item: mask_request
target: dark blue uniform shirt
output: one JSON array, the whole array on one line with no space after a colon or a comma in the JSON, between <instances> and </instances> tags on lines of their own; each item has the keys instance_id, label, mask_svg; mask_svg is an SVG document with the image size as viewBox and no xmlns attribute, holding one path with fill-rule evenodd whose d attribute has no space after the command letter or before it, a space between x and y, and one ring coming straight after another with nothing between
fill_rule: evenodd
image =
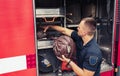
<instances>
[{"instance_id":1,"label":"dark blue uniform shirt","mask_svg":"<svg viewBox=\"0 0 120 76\"><path fill-rule=\"evenodd\" d=\"M83 46L83 42L81 38L82 37L79 37L76 31L73 31L71 35L72 39L75 41L77 50L76 52L77 62L78 66L82 69L84 68L88 70L93 71L95 72L94 76L100 76L100 67L102 59L102 55L99 47L95 39L94 38L89 41L85 46Z\"/></svg>"}]
</instances>

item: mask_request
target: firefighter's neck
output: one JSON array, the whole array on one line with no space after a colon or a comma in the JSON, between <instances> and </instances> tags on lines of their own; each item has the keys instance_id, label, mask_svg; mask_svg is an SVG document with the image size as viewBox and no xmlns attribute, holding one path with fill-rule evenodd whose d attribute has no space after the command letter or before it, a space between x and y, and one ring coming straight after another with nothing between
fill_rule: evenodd
<instances>
[{"instance_id":1,"label":"firefighter's neck","mask_svg":"<svg viewBox=\"0 0 120 76\"><path fill-rule=\"evenodd\" d=\"M86 35L82 37L83 42L83 46L85 46L92 38L93 40L94 35L89 36L91 35Z\"/></svg>"}]
</instances>

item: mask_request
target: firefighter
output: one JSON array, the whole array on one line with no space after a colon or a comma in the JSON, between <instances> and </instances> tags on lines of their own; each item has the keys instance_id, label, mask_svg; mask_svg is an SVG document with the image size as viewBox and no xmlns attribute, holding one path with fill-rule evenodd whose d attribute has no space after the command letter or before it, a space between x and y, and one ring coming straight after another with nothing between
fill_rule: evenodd
<instances>
[{"instance_id":1,"label":"firefighter","mask_svg":"<svg viewBox=\"0 0 120 76\"><path fill-rule=\"evenodd\" d=\"M77 50L76 55L77 61L76 59L77 63L77 64L72 61L72 60L68 58L63 55L62 55L61 59L60 57L57 58L60 59L62 61L64 61L68 63L76 74L78 76L100 76L100 67L102 60L102 54L98 45L95 38L94 37L95 32L96 28L96 22L94 18L89 17L87 18L83 18L77 28L77 31L73 30L63 27L55 25L56 26L50 25L45 27L44 32L46 32L48 28L51 28L60 32L64 34L69 36L75 41Z\"/></svg>"}]
</instances>

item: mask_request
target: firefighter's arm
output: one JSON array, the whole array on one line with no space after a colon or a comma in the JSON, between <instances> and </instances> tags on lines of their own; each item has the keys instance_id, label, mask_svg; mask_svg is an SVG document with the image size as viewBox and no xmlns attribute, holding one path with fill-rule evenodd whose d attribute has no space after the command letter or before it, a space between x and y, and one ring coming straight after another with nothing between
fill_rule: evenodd
<instances>
[{"instance_id":1,"label":"firefighter's arm","mask_svg":"<svg viewBox=\"0 0 120 76\"><path fill-rule=\"evenodd\" d=\"M51 26L46 26L44 30L45 33L49 27L50 28L51 28L62 33L66 35L71 36L71 34L73 31L73 30L63 27L59 26L55 25L57 26L53 25L55 26L49 25Z\"/></svg>"},{"instance_id":2,"label":"firefighter's arm","mask_svg":"<svg viewBox=\"0 0 120 76\"><path fill-rule=\"evenodd\" d=\"M84 68L82 69L76 65L72 60L69 64L72 68L73 70L77 75L78 76L93 76L95 72L91 71L88 70Z\"/></svg>"},{"instance_id":3,"label":"firefighter's arm","mask_svg":"<svg viewBox=\"0 0 120 76\"><path fill-rule=\"evenodd\" d=\"M62 58L57 57L59 58L57 59L61 59L59 60L64 61L68 63L68 65L70 65L73 70L77 75L78 76L93 76L95 72L93 71L88 70L84 68L82 69L72 61L64 56L63 54L62 57Z\"/></svg>"}]
</instances>

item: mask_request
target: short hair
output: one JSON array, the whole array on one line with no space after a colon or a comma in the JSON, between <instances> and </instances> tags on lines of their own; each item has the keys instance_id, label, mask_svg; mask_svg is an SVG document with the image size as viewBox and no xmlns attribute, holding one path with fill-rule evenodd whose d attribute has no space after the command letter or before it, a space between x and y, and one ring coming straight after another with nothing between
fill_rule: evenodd
<instances>
[{"instance_id":1,"label":"short hair","mask_svg":"<svg viewBox=\"0 0 120 76\"><path fill-rule=\"evenodd\" d=\"M89 28L90 29L88 33L88 35L93 35L95 33L96 29L96 20L95 19L91 17L86 17L88 18L83 18L82 21L84 21L85 26Z\"/></svg>"}]
</instances>

